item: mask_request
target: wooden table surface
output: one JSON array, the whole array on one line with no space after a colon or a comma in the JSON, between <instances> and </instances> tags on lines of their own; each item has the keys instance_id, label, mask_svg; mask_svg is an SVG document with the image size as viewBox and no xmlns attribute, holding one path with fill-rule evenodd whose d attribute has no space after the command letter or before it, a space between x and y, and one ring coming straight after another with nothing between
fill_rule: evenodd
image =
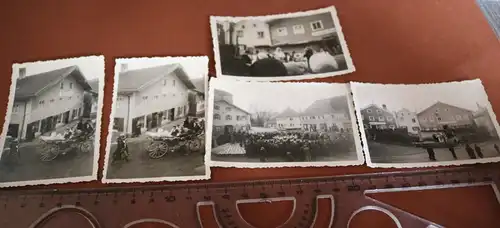
<instances>
[{"instance_id":1,"label":"wooden table surface","mask_svg":"<svg viewBox=\"0 0 500 228\"><path fill-rule=\"evenodd\" d=\"M313 9L334 5L337 9L341 25L356 68L352 74L319 80L326 82L343 82L354 81L388 83L427 83L480 78L483 82L495 111L500 114L500 45L495 35L474 0L322 0L293 1L285 0L255 0L251 1L215 0L166 1L162 0L138 1L105 1L99 0L77 1L30 1L1 1L0 6L0 91L2 111L6 110L12 63L102 54L106 57L106 79L103 118L103 126L108 124L111 106L114 60L119 57L208 55L211 59L210 70L214 71L212 41L209 29L208 15L261 15ZM452 227L489 227L500 221L497 217L499 210L489 193L481 190L474 193L464 190L452 194L439 192L433 194L434 200L423 201L424 197L409 196L393 198L434 221ZM227 181L319 176L374 172L383 170L362 167L318 168L241 169L212 168L212 181ZM106 186L98 181L83 183L50 186L77 188ZM386 227L383 222L371 222L360 222L359 227ZM100 154L104 154L107 127L102 127ZM5 117L0 114L0 123ZM103 165L103 155L99 164ZM254 213L257 217L264 213ZM101 168L98 176L102 176Z\"/></svg>"}]
</instances>

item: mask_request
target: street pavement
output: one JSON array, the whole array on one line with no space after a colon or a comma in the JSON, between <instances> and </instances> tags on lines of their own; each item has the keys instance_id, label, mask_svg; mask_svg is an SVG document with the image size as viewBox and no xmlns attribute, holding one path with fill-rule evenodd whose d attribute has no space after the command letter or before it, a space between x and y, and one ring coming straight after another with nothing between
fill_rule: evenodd
<instances>
[{"instance_id":1,"label":"street pavement","mask_svg":"<svg viewBox=\"0 0 500 228\"><path fill-rule=\"evenodd\" d=\"M167 177L203 175L205 174L204 159L203 153L198 152L194 152L189 155L183 155L182 153L168 154L161 158L155 159L150 158L145 150L150 141L143 137L128 139L129 152L131 153L131 160L127 162L125 161L119 161L113 164L110 161L108 168L107 178L115 179L136 178ZM116 148L116 143L111 144L111 155L113 154Z\"/></svg>"},{"instance_id":2,"label":"street pavement","mask_svg":"<svg viewBox=\"0 0 500 228\"><path fill-rule=\"evenodd\" d=\"M88 153L82 153L77 150L68 151L65 155L60 155L52 161L46 162L40 161L41 144L37 141L28 143L21 143L19 149L21 156L19 160L10 162L5 159L0 162L0 182L7 182L48 179L84 176L88 176L92 174L93 164L93 156L94 154L92 146L92 152Z\"/></svg>"},{"instance_id":3,"label":"street pavement","mask_svg":"<svg viewBox=\"0 0 500 228\"><path fill-rule=\"evenodd\" d=\"M250 163L261 162L259 157L249 157L245 156L245 149L238 144L227 143L211 149L211 153L212 160L216 161L231 162L248 162ZM357 156L356 152L351 152L349 153L336 153L332 156L318 156L314 161L320 162L335 161L347 161L356 160ZM268 162L288 162L284 157L274 156L268 157Z\"/></svg>"},{"instance_id":4,"label":"street pavement","mask_svg":"<svg viewBox=\"0 0 500 228\"><path fill-rule=\"evenodd\" d=\"M429 162L428 154L426 149L416 147L404 146L389 144L384 144L376 142L369 142L369 151L372 162L377 163L404 163L425 162ZM485 158L490 157L495 157L499 155L494 148L495 143L500 146L500 141L492 141L478 144L481 148ZM446 148L439 148L435 149L435 156L437 161L451 161L455 160L450 151ZM465 149L465 145L461 145L455 148L455 150L458 160L470 159ZM474 143L470 145L474 148Z\"/></svg>"}]
</instances>

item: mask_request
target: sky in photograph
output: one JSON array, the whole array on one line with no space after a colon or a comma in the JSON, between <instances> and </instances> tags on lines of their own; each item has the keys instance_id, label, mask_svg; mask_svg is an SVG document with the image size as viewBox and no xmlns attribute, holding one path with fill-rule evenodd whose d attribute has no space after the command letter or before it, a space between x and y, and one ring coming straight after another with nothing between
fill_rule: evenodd
<instances>
[{"instance_id":1,"label":"sky in photograph","mask_svg":"<svg viewBox=\"0 0 500 228\"><path fill-rule=\"evenodd\" d=\"M83 57L77 58L65 59L46 61L34 62L30 63L16 64L17 67L14 70L18 71L19 67L26 67L26 76L42 73L67 67L75 65L78 66L83 75L89 80L97 79L104 75L104 62L103 58L97 57L91 56L93 57Z\"/></svg>"},{"instance_id":2,"label":"sky in photograph","mask_svg":"<svg viewBox=\"0 0 500 228\"><path fill-rule=\"evenodd\" d=\"M285 83L254 83L232 82L220 83L214 88L226 91L233 95L233 103L237 106L252 113L258 111L280 112L289 107L299 112L304 110L314 102L317 100L322 99L345 95L347 94L347 88L345 84L309 83L297 83L293 84Z\"/></svg>"},{"instance_id":3,"label":"sky in photograph","mask_svg":"<svg viewBox=\"0 0 500 228\"><path fill-rule=\"evenodd\" d=\"M479 81L469 81L460 83L461 82L420 85L388 85L362 84L352 89L355 94L355 102L361 109L366 107L371 104L375 104L381 106L385 104L390 111L398 111L403 108L407 108L411 111L419 112L439 101L445 103L474 111L478 109L477 104L484 106L489 104L486 93Z\"/></svg>"},{"instance_id":4,"label":"sky in photograph","mask_svg":"<svg viewBox=\"0 0 500 228\"><path fill-rule=\"evenodd\" d=\"M128 63L128 70L134 70L147 68L176 63L179 63L183 68L186 73L190 79L195 79L202 78L208 74L208 58L204 57L180 58L171 58L165 57L167 58L145 58L125 59L120 59L117 66L118 68L120 63Z\"/></svg>"}]
</instances>

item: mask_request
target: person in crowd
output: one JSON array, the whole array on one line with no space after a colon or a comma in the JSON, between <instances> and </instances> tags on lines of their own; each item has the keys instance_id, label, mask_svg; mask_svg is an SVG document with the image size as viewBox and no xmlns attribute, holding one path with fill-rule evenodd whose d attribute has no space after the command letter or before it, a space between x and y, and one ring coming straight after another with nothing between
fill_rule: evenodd
<instances>
[{"instance_id":1,"label":"person in crowd","mask_svg":"<svg viewBox=\"0 0 500 228\"><path fill-rule=\"evenodd\" d=\"M434 149L430 147L427 147L426 150L428 154L428 157L430 161L436 161Z\"/></svg>"},{"instance_id":2,"label":"person in crowd","mask_svg":"<svg viewBox=\"0 0 500 228\"><path fill-rule=\"evenodd\" d=\"M312 47L309 46L304 49L304 57L307 63L308 69L310 69L311 68L309 59L314 55L314 51Z\"/></svg>"},{"instance_id":3,"label":"person in crowd","mask_svg":"<svg viewBox=\"0 0 500 228\"><path fill-rule=\"evenodd\" d=\"M339 69L339 66L335 58L327 52L324 51L313 54L309 59L309 66L310 70L314 73L325 73L335 71Z\"/></svg>"},{"instance_id":4,"label":"person in crowd","mask_svg":"<svg viewBox=\"0 0 500 228\"><path fill-rule=\"evenodd\" d=\"M263 146L261 146L259 150L260 158L260 162L267 162L268 158L267 160L267 151L265 147Z\"/></svg>"},{"instance_id":5,"label":"person in crowd","mask_svg":"<svg viewBox=\"0 0 500 228\"><path fill-rule=\"evenodd\" d=\"M285 61L286 54L285 56L285 54L280 47L277 47L274 52L274 58L281 61Z\"/></svg>"},{"instance_id":6,"label":"person in crowd","mask_svg":"<svg viewBox=\"0 0 500 228\"><path fill-rule=\"evenodd\" d=\"M83 119L79 119L78 124L77 122L76 128L77 130L84 131L84 126L85 128L83 121Z\"/></svg>"},{"instance_id":7,"label":"person in crowd","mask_svg":"<svg viewBox=\"0 0 500 228\"><path fill-rule=\"evenodd\" d=\"M466 151L470 159L475 159L477 158L474 152L474 149L467 143L465 146Z\"/></svg>"},{"instance_id":8,"label":"person in crowd","mask_svg":"<svg viewBox=\"0 0 500 228\"><path fill-rule=\"evenodd\" d=\"M494 148L499 155L500 153L500 149L498 145L496 144L494 144Z\"/></svg>"},{"instance_id":9,"label":"person in crowd","mask_svg":"<svg viewBox=\"0 0 500 228\"><path fill-rule=\"evenodd\" d=\"M272 58L266 58L258 60L250 66L250 75L256 77L282 76L287 76L288 74L287 68L285 66L282 62L276 59Z\"/></svg>"},{"instance_id":10,"label":"person in crowd","mask_svg":"<svg viewBox=\"0 0 500 228\"><path fill-rule=\"evenodd\" d=\"M174 136L178 136L180 132L179 127L177 126L173 126L172 130L170 131L170 135Z\"/></svg>"},{"instance_id":11,"label":"person in crowd","mask_svg":"<svg viewBox=\"0 0 500 228\"><path fill-rule=\"evenodd\" d=\"M248 49L246 50L245 51L245 52L241 57L244 63L248 66L252 65L253 62L251 56L252 55L250 50Z\"/></svg>"},{"instance_id":12,"label":"person in crowd","mask_svg":"<svg viewBox=\"0 0 500 228\"><path fill-rule=\"evenodd\" d=\"M484 156L480 147L476 144L474 146L475 152L476 152L478 157L481 158L485 157Z\"/></svg>"},{"instance_id":13,"label":"person in crowd","mask_svg":"<svg viewBox=\"0 0 500 228\"><path fill-rule=\"evenodd\" d=\"M191 129L192 127L192 123L187 115L183 123L183 127L186 128Z\"/></svg>"},{"instance_id":14,"label":"person in crowd","mask_svg":"<svg viewBox=\"0 0 500 228\"><path fill-rule=\"evenodd\" d=\"M448 148L452 155L455 160L457 159L457 156L455 150L453 146L451 146Z\"/></svg>"}]
</instances>

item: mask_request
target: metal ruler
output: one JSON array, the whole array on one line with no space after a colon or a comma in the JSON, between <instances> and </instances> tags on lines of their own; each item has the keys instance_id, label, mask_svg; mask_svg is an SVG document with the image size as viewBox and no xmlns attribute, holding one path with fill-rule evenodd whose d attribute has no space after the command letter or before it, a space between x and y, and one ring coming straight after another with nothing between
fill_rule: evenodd
<instances>
[{"instance_id":1,"label":"metal ruler","mask_svg":"<svg viewBox=\"0 0 500 228\"><path fill-rule=\"evenodd\" d=\"M442 227L439 225L369 197L365 193L384 191L405 191L444 188L452 188L479 185L491 185L498 197L497 187L500 180L500 166L496 164L415 171L408 171L313 178L226 183L212 183L178 184L163 186L146 186L91 189L57 190L34 190L20 191L8 190L0 191L0 228L47 227L63 227L64 216L69 216L73 219L72 228L87 227L98 228L131 227L144 222L160 223L176 227L253 227L241 217L238 205L243 203L285 201L290 200L293 205L292 214L283 227L347 227L355 215L366 210L377 210L391 217L398 227ZM88 224L77 224L75 216L80 216L82 223Z\"/></svg>"}]
</instances>

